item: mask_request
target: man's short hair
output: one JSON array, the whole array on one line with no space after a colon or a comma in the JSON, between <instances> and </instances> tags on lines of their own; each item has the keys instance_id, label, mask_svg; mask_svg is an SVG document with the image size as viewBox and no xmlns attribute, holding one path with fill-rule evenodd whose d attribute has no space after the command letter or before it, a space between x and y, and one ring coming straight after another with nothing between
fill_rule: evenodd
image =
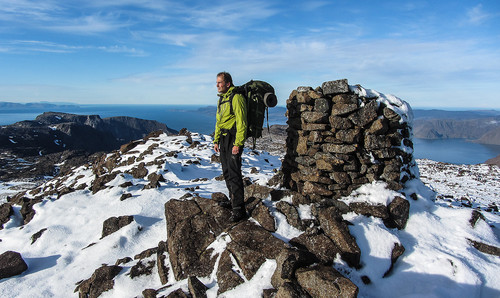
<instances>
[{"instance_id":1,"label":"man's short hair","mask_svg":"<svg viewBox=\"0 0 500 298\"><path fill-rule=\"evenodd\" d=\"M226 83L230 83L230 86L233 86L233 81L231 75L227 72L221 72L217 74L217 77L222 77L223 79Z\"/></svg>"}]
</instances>

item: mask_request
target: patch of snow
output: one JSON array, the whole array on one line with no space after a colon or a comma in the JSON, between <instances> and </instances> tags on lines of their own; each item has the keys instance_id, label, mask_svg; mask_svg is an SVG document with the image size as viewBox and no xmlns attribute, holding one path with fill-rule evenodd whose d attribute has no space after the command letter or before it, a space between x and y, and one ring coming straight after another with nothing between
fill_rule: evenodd
<instances>
[{"instance_id":1,"label":"patch of snow","mask_svg":"<svg viewBox=\"0 0 500 298\"><path fill-rule=\"evenodd\" d=\"M389 205L396 196L401 196L401 194L395 191L388 189L386 183L382 181L375 181L370 184L366 184L353 191L349 196L339 199L347 204L355 202L365 202L371 205Z\"/></svg>"},{"instance_id":2,"label":"patch of snow","mask_svg":"<svg viewBox=\"0 0 500 298\"><path fill-rule=\"evenodd\" d=\"M400 123L406 122L411 124L413 121L413 112L410 105L405 101L393 95L389 94L387 95L376 91L371 89L366 89L359 85L349 85L349 89L356 94L361 97L370 98L377 98L377 103L383 103L392 110L398 114L401 118Z\"/></svg>"}]
</instances>

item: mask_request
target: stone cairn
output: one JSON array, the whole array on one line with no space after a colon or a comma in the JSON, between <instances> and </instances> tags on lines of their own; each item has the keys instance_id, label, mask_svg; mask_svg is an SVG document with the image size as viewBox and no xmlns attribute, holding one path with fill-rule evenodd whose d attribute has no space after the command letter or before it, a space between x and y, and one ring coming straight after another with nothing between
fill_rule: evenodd
<instances>
[{"instance_id":1,"label":"stone cairn","mask_svg":"<svg viewBox=\"0 0 500 298\"><path fill-rule=\"evenodd\" d=\"M285 187L297 191L312 202L320 202L326 199L337 198L347 195L360 186L377 180L385 181L390 189L401 190L405 182L414 177L415 162L412 154L413 146L411 139L411 109L407 103L393 96L387 96L358 86L349 86L346 79L324 82L320 88L300 87L293 91L287 101L288 135L286 144L287 152L282 166Z\"/></svg>"}]
</instances>

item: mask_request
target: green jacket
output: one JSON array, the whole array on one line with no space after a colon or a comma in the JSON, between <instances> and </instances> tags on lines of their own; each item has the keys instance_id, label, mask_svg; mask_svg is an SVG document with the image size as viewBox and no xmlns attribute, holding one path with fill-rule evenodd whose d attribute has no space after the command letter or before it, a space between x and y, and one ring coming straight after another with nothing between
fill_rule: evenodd
<instances>
[{"instance_id":1,"label":"green jacket","mask_svg":"<svg viewBox=\"0 0 500 298\"><path fill-rule=\"evenodd\" d=\"M232 101L229 99L234 89L234 85L224 94L218 94L222 98L220 106L218 103L216 119L214 143L218 143L221 135L227 134L222 130L230 130L236 125L236 137L233 145L240 147L244 145L246 139L247 123L247 109L244 97L240 94L234 94ZM232 102L233 114L231 114L231 109L230 105Z\"/></svg>"}]
</instances>

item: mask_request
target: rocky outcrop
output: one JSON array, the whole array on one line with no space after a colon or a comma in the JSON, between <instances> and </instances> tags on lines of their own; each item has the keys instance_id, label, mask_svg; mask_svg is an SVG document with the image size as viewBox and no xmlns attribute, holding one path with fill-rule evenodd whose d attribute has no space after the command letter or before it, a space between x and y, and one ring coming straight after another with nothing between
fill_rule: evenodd
<instances>
[{"instance_id":1,"label":"rocky outcrop","mask_svg":"<svg viewBox=\"0 0 500 298\"><path fill-rule=\"evenodd\" d=\"M486 164L495 165L499 167L500 167L500 155L494 158L489 159L486 161L485 162Z\"/></svg>"},{"instance_id":2,"label":"rocky outcrop","mask_svg":"<svg viewBox=\"0 0 500 298\"><path fill-rule=\"evenodd\" d=\"M473 140L478 143L500 145L500 117L483 117L475 119L421 119L415 119L414 124L414 134L416 138L431 139L449 139L453 138Z\"/></svg>"},{"instance_id":3,"label":"rocky outcrop","mask_svg":"<svg viewBox=\"0 0 500 298\"><path fill-rule=\"evenodd\" d=\"M332 240L326 249L334 248L334 251L319 250L308 251L307 245L293 246L300 241L291 241L287 243L273 236L271 232L263 227L248 220L233 224L229 220L230 212L216 201L225 201L220 195L215 195L213 200L197 197L185 200L170 200L165 205L165 215L167 223L167 245L173 272L176 280L196 277L207 277L215 271L217 275L219 295L243 283L245 279L250 280L267 260L274 259L278 263L271 282L279 293L294 293L300 296L322 297L332 289L336 289L334 293L342 293L343 297L355 297L358 291L356 286L330 266L309 266L317 263L331 264L332 258L323 263L326 254L333 258L335 251L341 252ZM255 195L267 193L269 197L272 189L264 186L252 185L247 187L248 192ZM246 196L247 210L252 216L261 212L253 203L254 196ZM221 253L215 253L211 246L218 239L225 242L226 246ZM355 244L345 244L352 251L351 245L357 248L358 255L352 262L359 266L359 249ZM324 224L331 227L330 219L324 219ZM303 236L304 241L309 241L309 236ZM263 206L261 201L256 206Z\"/></svg>"}]
</instances>

